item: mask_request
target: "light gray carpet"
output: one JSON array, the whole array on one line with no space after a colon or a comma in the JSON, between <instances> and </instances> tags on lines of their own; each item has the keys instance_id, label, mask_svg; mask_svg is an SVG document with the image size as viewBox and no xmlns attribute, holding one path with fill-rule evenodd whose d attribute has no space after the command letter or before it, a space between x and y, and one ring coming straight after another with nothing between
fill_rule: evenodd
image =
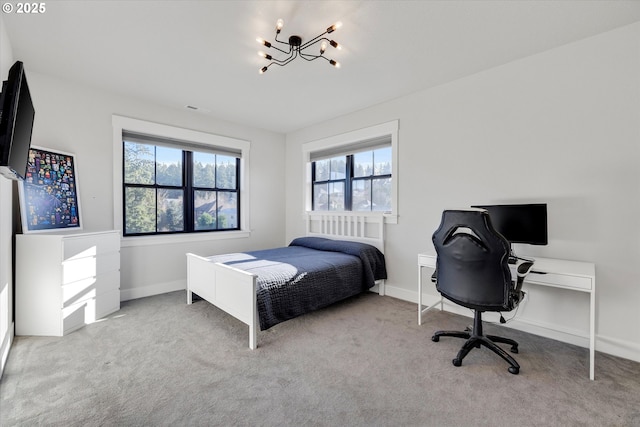
<instances>
[{"instance_id":1,"label":"light gray carpet","mask_svg":"<svg viewBox=\"0 0 640 427\"><path fill-rule=\"evenodd\" d=\"M417 326L415 304L369 293L279 325L258 335L259 348L253 352L247 348L248 328L203 300L187 306L184 291L125 302L119 312L62 338L16 337L0 386L0 426L44 425L67 426L222 426L235 425L282 426L441 426L476 425L499 426L640 426L640 364L600 353L596 354L596 382L588 379L588 350L497 326L485 326L485 332L510 336L520 342L520 376L510 374L504 361L486 349L474 349L459 368L450 363L462 344L462 339L444 338L437 344L429 340L435 329L463 329L472 320L448 313L433 312L426 315L426 324Z\"/></svg>"}]
</instances>

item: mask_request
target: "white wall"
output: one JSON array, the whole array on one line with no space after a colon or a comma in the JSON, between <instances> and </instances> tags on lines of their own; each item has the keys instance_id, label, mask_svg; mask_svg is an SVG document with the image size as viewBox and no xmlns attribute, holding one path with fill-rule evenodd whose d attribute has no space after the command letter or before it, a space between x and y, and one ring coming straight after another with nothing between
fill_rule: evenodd
<instances>
[{"instance_id":1,"label":"white wall","mask_svg":"<svg viewBox=\"0 0 640 427\"><path fill-rule=\"evenodd\" d=\"M432 250L431 235L438 226L442 209L482 203L513 202L547 202L549 219L549 245L545 247L516 247L517 253L595 262L597 274L597 336L596 349L640 361L640 273L635 266L640 258L640 167L640 23L625 27L539 54L298 131L287 135L287 239L303 233L301 144L399 118L399 170L393 173L399 181L399 223L387 225L386 255L389 273L388 293L417 302L417 253ZM588 332L588 298L567 291L530 289L530 299L517 315L543 321L539 332L545 336L545 323L585 337ZM427 285L428 299L436 298L436 290ZM577 339L578 343L586 345L586 339Z\"/></svg>"},{"instance_id":2,"label":"white wall","mask_svg":"<svg viewBox=\"0 0 640 427\"><path fill-rule=\"evenodd\" d=\"M285 143L283 135L216 120L204 115L185 110L166 108L30 71L25 63L36 113L32 144L75 154L78 174L83 231L96 231L122 228L122 224L114 224L113 211L113 174L121 171L114 171L112 114L251 141L250 195L251 237L241 239L207 240L194 242L130 246L131 237L123 240L121 254L121 299L128 299L184 288L186 283L186 252L212 254L241 250L258 249L282 245L285 233L284 212L285 201L281 190L284 180Z\"/></svg>"},{"instance_id":3,"label":"white wall","mask_svg":"<svg viewBox=\"0 0 640 427\"><path fill-rule=\"evenodd\" d=\"M12 293L13 295L12 250L13 228L12 216L13 210L13 181L0 176L0 360L0 377L1 377L8 355L13 333ZM0 81L6 81L9 69L14 62L11 45L1 15L0 18Z\"/></svg>"}]
</instances>

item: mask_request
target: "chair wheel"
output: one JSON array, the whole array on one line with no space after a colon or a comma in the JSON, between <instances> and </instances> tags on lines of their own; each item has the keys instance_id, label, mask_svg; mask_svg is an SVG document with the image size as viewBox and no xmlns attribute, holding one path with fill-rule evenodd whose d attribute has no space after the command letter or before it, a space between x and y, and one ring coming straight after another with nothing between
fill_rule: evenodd
<instances>
[{"instance_id":1,"label":"chair wheel","mask_svg":"<svg viewBox=\"0 0 640 427\"><path fill-rule=\"evenodd\" d=\"M515 367L514 368L513 366L508 368L508 371L513 374L516 375L519 373L519 368Z\"/></svg>"},{"instance_id":2,"label":"chair wheel","mask_svg":"<svg viewBox=\"0 0 640 427\"><path fill-rule=\"evenodd\" d=\"M512 346L510 350L513 353L517 353L515 354L519 353L518 348L518 346Z\"/></svg>"},{"instance_id":3,"label":"chair wheel","mask_svg":"<svg viewBox=\"0 0 640 427\"><path fill-rule=\"evenodd\" d=\"M433 338L431 338L433 342L439 342L439 336L435 335L433 336L431 337Z\"/></svg>"},{"instance_id":4,"label":"chair wheel","mask_svg":"<svg viewBox=\"0 0 640 427\"><path fill-rule=\"evenodd\" d=\"M458 367L461 366L462 361L463 360L459 359L456 358L452 360L453 365Z\"/></svg>"}]
</instances>

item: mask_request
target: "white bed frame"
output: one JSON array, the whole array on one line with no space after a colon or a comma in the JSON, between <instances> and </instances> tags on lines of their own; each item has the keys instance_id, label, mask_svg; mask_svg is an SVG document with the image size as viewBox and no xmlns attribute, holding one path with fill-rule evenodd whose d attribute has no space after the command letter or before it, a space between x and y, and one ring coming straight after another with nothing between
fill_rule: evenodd
<instances>
[{"instance_id":1,"label":"white bed frame","mask_svg":"<svg viewBox=\"0 0 640 427\"><path fill-rule=\"evenodd\" d=\"M187 252L187 304L192 304L192 292L196 294L207 301L243 322L249 326L249 346L253 351L257 346L257 332L259 328L257 309L257 275L249 273L227 265L213 262L204 257ZM306 215L306 235L362 242L370 244L376 247L384 254L384 218L382 214L378 215L349 213L328 213L318 214L312 213ZM384 280L377 281L379 295L384 295Z\"/></svg>"}]
</instances>

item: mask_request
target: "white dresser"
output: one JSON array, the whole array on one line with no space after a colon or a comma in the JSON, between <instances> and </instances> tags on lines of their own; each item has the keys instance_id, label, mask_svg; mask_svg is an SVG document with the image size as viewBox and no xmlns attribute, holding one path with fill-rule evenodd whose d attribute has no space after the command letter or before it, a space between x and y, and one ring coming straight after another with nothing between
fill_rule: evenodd
<instances>
[{"instance_id":1,"label":"white dresser","mask_svg":"<svg viewBox=\"0 0 640 427\"><path fill-rule=\"evenodd\" d=\"M75 234L16 234L15 334L20 335L61 336L80 328L120 309L120 233L116 231Z\"/></svg>"}]
</instances>

